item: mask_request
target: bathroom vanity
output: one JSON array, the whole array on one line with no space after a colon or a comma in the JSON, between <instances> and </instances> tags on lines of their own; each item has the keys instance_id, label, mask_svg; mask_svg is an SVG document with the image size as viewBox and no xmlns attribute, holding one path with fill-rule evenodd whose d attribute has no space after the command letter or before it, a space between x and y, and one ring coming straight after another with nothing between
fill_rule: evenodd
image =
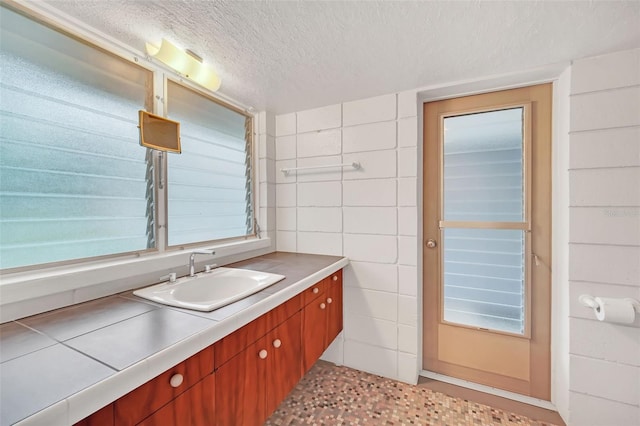
<instances>
[{"instance_id":1,"label":"bathroom vanity","mask_svg":"<svg viewBox=\"0 0 640 426\"><path fill-rule=\"evenodd\" d=\"M137 297L129 292L4 324L2 344L14 345L28 338L47 338L50 345L2 362L2 385L13 389L8 400L3 396L3 409L15 412L2 414L2 424L18 424L142 425L258 425L263 423L342 330L342 268L349 263L346 258L288 253L273 253L226 266L286 275L285 279L253 295L212 312L199 312L156 304ZM64 359L66 350L71 358L82 356L84 363L76 359L59 362L44 355L55 348ZM18 391L27 393L30 385L34 394L17 395ZM71 383L70 374L84 383ZM29 407L20 406L22 399L27 399ZM39 371L48 371L43 380ZM18 405L4 405L15 401Z\"/></svg>"}]
</instances>

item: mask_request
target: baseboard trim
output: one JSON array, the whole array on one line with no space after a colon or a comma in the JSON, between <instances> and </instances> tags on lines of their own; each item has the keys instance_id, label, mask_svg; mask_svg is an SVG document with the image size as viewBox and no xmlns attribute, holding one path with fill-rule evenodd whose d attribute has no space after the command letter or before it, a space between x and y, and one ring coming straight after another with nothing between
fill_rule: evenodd
<instances>
[{"instance_id":1,"label":"baseboard trim","mask_svg":"<svg viewBox=\"0 0 640 426\"><path fill-rule=\"evenodd\" d=\"M479 384L464 380L424 370L421 369L420 376L436 380L454 385L489 394L520 402L546 409L554 411L558 411L556 408L551 402L523 395L484 385Z\"/></svg>"}]
</instances>

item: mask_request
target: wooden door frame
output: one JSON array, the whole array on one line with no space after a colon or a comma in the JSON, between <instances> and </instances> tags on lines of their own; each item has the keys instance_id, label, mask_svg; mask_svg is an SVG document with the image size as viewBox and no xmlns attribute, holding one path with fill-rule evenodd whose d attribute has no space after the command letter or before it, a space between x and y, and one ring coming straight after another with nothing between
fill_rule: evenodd
<instances>
[{"instance_id":1,"label":"wooden door frame","mask_svg":"<svg viewBox=\"0 0 640 426\"><path fill-rule=\"evenodd\" d=\"M550 335L552 307L548 299L549 314L544 319L546 325L535 330L537 338L544 340L549 345L542 350L534 345L531 354L543 364L550 375L543 381L533 378L530 386L527 382L514 379L505 380L505 387L514 392L546 400L551 400L551 340ZM425 282L437 282L440 278L439 268L425 269L425 250L423 245L421 255L423 277L422 298L423 315L420 325L424 329L420 334L423 339L420 357L421 362L428 357L433 357L433 349L427 342L435 337L435 329L439 321L439 309L426 309L434 298L438 299L440 290L439 285L435 293L427 291L424 287ZM426 158L426 148L423 142L423 149L421 156L423 166L421 176L423 187L421 192L425 199L432 199L433 194L439 194L439 184L437 180L431 182L426 179L427 172L435 170L440 174L440 155L435 155L431 158ZM427 239L439 234L439 227L436 219L434 223L428 223L427 218L439 218L439 203L423 203L422 220L423 224L422 228L423 243ZM424 118L421 126L422 134L420 139L424 142L428 136L438 138L438 128L427 128L424 121L427 121L424 103L442 100L436 99L422 101L420 118ZM550 162L548 175L540 176L534 176L535 185L548 187L548 205L552 200L551 179L553 168ZM549 143L533 149L544 150L540 155L551 157L553 135L551 129L552 117L542 132L549 135ZM542 260L545 265L551 265L551 258L552 236L550 231L547 240L542 239L548 246L549 257ZM546 222L551 220L551 208L545 217L531 218L532 221ZM553 102L553 88L550 89L548 101L550 108ZM531 297L535 300L541 296L534 292ZM551 275L548 271L547 280L551 285ZM426 325L427 320L433 325L430 330ZM520 89L526 90L532 86L526 85ZM547 299L551 298L551 292L549 288ZM438 116L430 118L438 120ZM474 376L469 370L470 377Z\"/></svg>"}]
</instances>

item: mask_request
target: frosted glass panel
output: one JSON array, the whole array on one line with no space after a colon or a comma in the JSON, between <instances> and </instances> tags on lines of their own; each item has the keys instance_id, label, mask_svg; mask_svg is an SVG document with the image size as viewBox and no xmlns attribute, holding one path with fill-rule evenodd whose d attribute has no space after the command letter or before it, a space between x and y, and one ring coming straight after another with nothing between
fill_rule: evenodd
<instances>
[{"instance_id":1,"label":"frosted glass panel","mask_svg":"<svg viewBox=\"0 0 640 426\"><path fill-rule=\"evenodd\" d=\"M445 229L443 242L444 256L444 319L448 321L483 328L521 334L524 330L524 279L525 275L524 252L524 232L519 230L469 229Z\"/></svg>"},{"instance_id":2,"label":"frosted glass panel","mask_svg":"<svg viewBox=\"0 0 640 426\"><path fill-rule=\"evenodd\" d=\"M137 110L145 108L152 76L150 72L32 21L3 7L1 11L0 87L0 267L8 268L142 250L154 246L152 184L147 150L138 145Z\"/></svg>"},{"instance_id":3,"label":"frosted glass panel","mask_svg":"<svg viewBox=\"0 0 640 426\"><path fill-rule=\"evenodd\" d=\"M523 146L522 125L523 108L510 109L444 118L444 219L448 221L470 221L519 222L523 221Z\"/></svg>"},{"instance_id":4,"label":"frosted glass panel","mask_svg":"<svg viewBox=\"0 0 640 426\"><path fill-rule=\"evenodd\" d=\"M175 83L169 82L168 86L169 104L168 117L180 122L182 154L168 153L168 245L178 245L247 235L253 231L251 193L251 159L246 135L248 122L246 117Z\"/></svg>"}]
</instances>

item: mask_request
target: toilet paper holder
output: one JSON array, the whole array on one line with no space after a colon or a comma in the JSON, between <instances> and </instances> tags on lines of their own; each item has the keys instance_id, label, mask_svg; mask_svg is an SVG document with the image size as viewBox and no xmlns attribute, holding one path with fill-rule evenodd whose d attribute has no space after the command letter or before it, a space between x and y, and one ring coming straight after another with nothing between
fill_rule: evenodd
<instances>
[{"instance_id":1,"label":"toilet paper holder","mask_svg":"<svg viewBox=\"0 0 640 426\"><path fill-rule=\"evenodd\" d=\"M600 311L600 306L597 301L595 297L588 294L583 294L578 297L579 301L583 306L591 308L597 311ZM640 301L632 298L623 298L628 301L633 305L636 315L640 314Z\"/></svg>"}]
</instances>

